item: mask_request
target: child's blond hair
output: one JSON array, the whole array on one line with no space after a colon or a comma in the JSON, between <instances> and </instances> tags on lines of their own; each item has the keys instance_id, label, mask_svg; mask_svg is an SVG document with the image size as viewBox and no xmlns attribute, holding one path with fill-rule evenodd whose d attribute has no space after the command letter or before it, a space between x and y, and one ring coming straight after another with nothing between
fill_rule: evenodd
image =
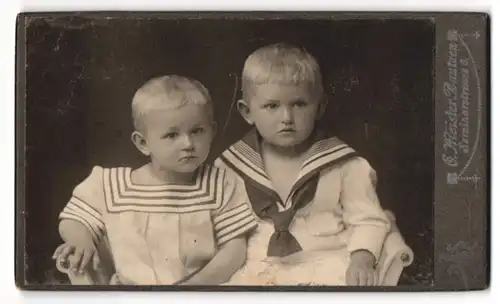
<instances>
[{"instance_id":1,"label":"child's blond hair","mask_svg":"<svg viewBox=\"0 0 500 304\"><path fill-rule=\"evenodd\" d=\"M211 98L209 92L203 84L197 80L191 78L175 75L166 75L153 78L148 81L138 89L133 98L132 103L132 115L134 126L139 131L143 126L143 116L151 111L159 109L176 109L188 104L205 105L207 109L206 113L213 119L213 111Z\"/></svg>"},{"instance_id":2,"label":"child's blond hair","mask_svg":"<svg viewBox=\"0 0 500 304\"><path fill-rule=\"evenodd\" d=\"M305 85L310 87L312 95L320 99L324 92L321 73L319 66L315 58L304 49L291 45L282 43L278 43L262 47L250 54L245 63L242 74L242 89L243 99L247 100L251 99L254 86L262 84L282 84Z\"/></svg>"}]
</instances>

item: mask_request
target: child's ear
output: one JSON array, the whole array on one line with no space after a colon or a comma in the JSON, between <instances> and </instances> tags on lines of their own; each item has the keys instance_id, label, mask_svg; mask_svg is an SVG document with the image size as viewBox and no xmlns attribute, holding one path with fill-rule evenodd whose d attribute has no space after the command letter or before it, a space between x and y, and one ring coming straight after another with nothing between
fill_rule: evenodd
<instances>
[{"instance_id":1,"label":"child's ear","mask_svg":"<svg viewBox=\"0 0 500 304\"><path fill-rule=\"evenodd\" d=\"M316 119L316 120L320 120L325 112L328 104L328 99L326 94L324 94L321 99L319 105L317 114Z\"/></svg>"},{"instance_id":2,"label":"child's ear","mask_svg":"<svg viewBox=\"0 0 500 304\"><path fill-rule=\"evenodd\" d=\"M148 147L147 143L143 135L138 131L134 131L131 136L131 139L134 144L139 151L146 156L148 156L150 155L150 151Z\"/></svg>"},{"instance_id":3,"label":"child's ear","mask_svg":"<svg viewBox=\"0 0 500 304\"><path fill-rule=\"evenodd\" d=\"M237 108L240 114L245 120L248 124L253 125L254 123L252 119L251 120L250 110L248 105L246 101L242 99L239 99L237 103Z\"/></svg>"}]
</instances>

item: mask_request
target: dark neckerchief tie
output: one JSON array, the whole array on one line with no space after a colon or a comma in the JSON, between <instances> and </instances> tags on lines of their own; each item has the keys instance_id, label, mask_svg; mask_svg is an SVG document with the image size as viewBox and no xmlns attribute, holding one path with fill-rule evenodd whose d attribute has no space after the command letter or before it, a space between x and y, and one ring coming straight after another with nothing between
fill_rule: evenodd
<instances>
[{"instance_id":1,"label":"dark neckerchief tie","mask_svg":"<svg viewBox=\"0 0 500 304\"><path fill-rule=\"evenodd\" d=\"M278 211L277 201L281 201L277 194L261 189L254 183L250 181L245 182L248 195L254 210L259 217L264 219L267 218L273 222L275 230L269 241L267 256L283 257L302 250L300 245L294 236L290 233L289 228L292 220L299 209L307 205L313 198L316 191L318 180L318 173L303 184L300 188L296 190L291 199L292 203L291 207L284 211Z\"/></svg>"}]
</instances>

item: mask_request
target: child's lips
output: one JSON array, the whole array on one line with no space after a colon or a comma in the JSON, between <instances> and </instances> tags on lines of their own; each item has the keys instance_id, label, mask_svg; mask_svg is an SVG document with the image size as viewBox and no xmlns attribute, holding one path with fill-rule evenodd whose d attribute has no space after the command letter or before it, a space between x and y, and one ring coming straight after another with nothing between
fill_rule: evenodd
<instances>
[{"instance_id":1,"label":"child's lips","mask_svg":"<svg viewBox=\"0 0 500 304\"><path fill-rule=\"evenodd\" d=\"M294 133L296 132L294 129L290 128L286 128L281 130L277 133L285 134Z\"/></svg>"},{"instance_id":2,"label":"child's lips","mask_svg":"<svg viewBox=\"0 0 500 304\"><path fill-rule=\"evenodd\" d=\"M185 156L180 158L180 161L183 162L188 162L196 159L196 156L192 155L188 156Z\"/></svg>"}]
</instances>

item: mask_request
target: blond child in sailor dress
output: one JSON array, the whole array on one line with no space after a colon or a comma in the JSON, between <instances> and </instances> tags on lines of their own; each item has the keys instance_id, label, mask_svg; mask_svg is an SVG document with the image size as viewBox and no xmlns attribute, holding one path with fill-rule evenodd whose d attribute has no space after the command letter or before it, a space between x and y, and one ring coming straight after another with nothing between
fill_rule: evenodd
<instances>
[{"instance_id":1,"label":"blond child in sailor dress","mask_svg":"<svg viewBox=\"0 0 500 304\"><path fill-rule=\"evenodd\" d=\"M380 205L375 190L376 175L369 163L352 149L336 137L327 135L316 123L324 109L323 90L319 68L314 58L304 50L283 44L277 44L261 48L250 55L244 66L242 87L243 99L237 102L238 109L245 120L254 126L251 131L225 151L216 161L216 165L232 172L246 191L259 225L249 238L246 264L231 279L227 284L234 285L377 285L379 281L374 268L380 257L382 246L390 228L390 222Z\"/></svg>"},{"instance_id":2,"label":"blond child in sailor dress","mask_svg":"<svg viewBox=\"0 0 500 304\"><path fill-rule=\"evenodd\" d=\"M109 249L115 272L110 279L110 284L151 285L192 284L219 284L225 282L244 263L246 248L245 235L256 227L256 222L249 207L246 195L233 178L223 169L203 164L208 155L214 132L209 92L198 81L174 75L154 78L141 87L135 95L132 105L135 128L132 139L137 148L151 159L150 163L136 170L126 167L112 168L94 167L90 175L74 189L72 197L60 214L60 233L65 243L58 248L54 255L54 259L70 257L74 271L82 271L88 267L98 268L100 259Z\"/></svg>"}]
</instances>

